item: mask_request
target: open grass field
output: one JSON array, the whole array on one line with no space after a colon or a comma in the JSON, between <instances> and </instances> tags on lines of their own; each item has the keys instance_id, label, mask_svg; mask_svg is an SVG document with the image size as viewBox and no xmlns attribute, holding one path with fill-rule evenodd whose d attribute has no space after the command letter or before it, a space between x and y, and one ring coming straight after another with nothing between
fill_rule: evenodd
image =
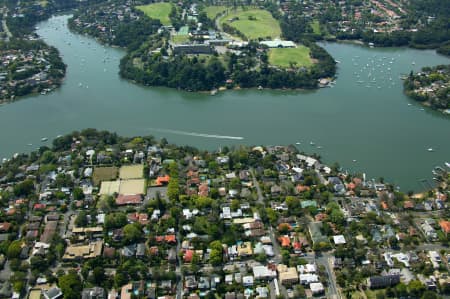
<instances>
[{"instance_id":1,"label":"open grass field","mask_svg":"<svg viewBox=\"0 0 450 299\"><path fill-rule=\"evenodd\" d=\"M297 48L274 48L269 50L269 64L283 68L290 67L291 63L294 63L296 67L308 67L312 65L312 61L310 57L310 49L304 46L299 45Z\"/></svg>"},{"instance_id":2,"label":"open grass field","mask_svg":"<svg viewBox=\"0 0 450 299\"><path fill-rule=\"evenodd\" d=\"M207 15L208 18L212 20L213 20L217 17L216 16L223 12L227 9L225 6L209 6L204 9L204 10Z\"/></svg>"},{"instance_id":3,"label":"open grass field","mask_svg":"<svg viewBox=\"0 0 450 299\"><path fill-rule=\"evenodd\" d=\"M98 185L101 181L108 181L116 179L118 174L118 168L116 167L96 167L93 173L93 177L94 185Z\"/></svg>"},{"instance_id":4,"label":"open grass field","mask_svg":"<svg viewBox=\"0 0 450 299\"><path fill-rule=\"evenodd\" d=\"M314 20L311 24L312 29L314 34L320 35L322 33L321 30L320 25L318 20Z\"/></svg>"},{"instance_id":5,"label":"open grass field","mask_svg":"<svg viewBox=\"0 0 450 299\"><path fill-rule=\"evenodd\" d=\"M135 164L137 165L132 165L122 166L120 169L119 177L123 180L132 179L138 179L143 178L143 170L144 168L142 164Z\"/></svg>"},{"instance_id":6,"label":"open grass field","mask_svg":"<svg viewBox=\"0 0 450 299\"><path fill-rule=\"evenodd\" d=\"M137 6L136 8L142 11L149 17L153 19L158 19L164 25L170 25L171 23L169 16L170 13L172 8L172 4L168 3L164 3L160 2L162 3L156 3L145 5Z\"/></svg>"},{"instance_id":7,"label":"open grass field","mask_svg":"<svg viewBox=\"0 0 450 299\"><path fill-rule=\"evenodd\" d=\"M173 42L177 44L183 44L189 42L189 35L175 35L171 36L172 43Z\"/></svg>"},{"instance_id":8,"label":"open grass field","mask_svg":"<svg viewBox=\"0 0 450 299\"><path fill-rule=\"evenodd\" d=\"M238 30L242 33L250 40L267 37L273 39L281 36L281 30L278 21L273 18L270 12L264 10L258 9L248 9L246 10L238 9L234 11L231 10L228 14L221 17L220 22L222 24L227 24L233 27ZM235 19L232 21L230 20Z\"/></svg>"}]
</instances>

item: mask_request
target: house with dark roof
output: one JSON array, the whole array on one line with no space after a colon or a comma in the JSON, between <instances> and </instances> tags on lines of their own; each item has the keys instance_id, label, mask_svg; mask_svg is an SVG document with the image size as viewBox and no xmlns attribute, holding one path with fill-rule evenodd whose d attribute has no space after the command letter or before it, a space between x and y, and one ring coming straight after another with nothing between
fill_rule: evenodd
<instances>
[{"instance_id":1,"label":"house with dark roof","mask_svg":"<svg viewBox=\"0 0 450 299\"><path fill-rule=\"evenodd\" d=\"M84 299L104 299L106 298L106 294L104 289L99 287L92 287L94 288L89 288L83 289L81 298Z\"/></svg>"},{"instance_id":2,"label":"house with dark roof","mask_svg":"<svg viewBox=\"0 0 450 299\"><path fill-rule=\"evenodd\" d=\"M372 276L368 278L367 279L367 286L371 289L384 288L398 284L400 281L400 275L398 274L393 274L395 275L376 276Z\"/></svg>"}]
</instances>

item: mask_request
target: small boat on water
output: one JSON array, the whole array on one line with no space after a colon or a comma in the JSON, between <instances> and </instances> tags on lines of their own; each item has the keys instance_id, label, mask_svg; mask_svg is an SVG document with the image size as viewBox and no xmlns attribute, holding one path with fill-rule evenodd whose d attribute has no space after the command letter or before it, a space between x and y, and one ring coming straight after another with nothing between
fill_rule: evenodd
<instances>
[{"instance_id":1,"label":"small boat on water","mask_svg":"<svg viewBox=\"0 0 450 299\"><path fill-rule=\"evenodd\" d=\"M315 143L311 141L310 140L310 145L313 146L315 145Z\"/></svg>"},{"instance_id":2,"label":"small boat on water","mask_svg":"<svg viewBox=\"0 0 450 299\"><path fill-rule=\"evenodd\" d=\"M445 162L446 167L450 168L450 163L449 162Z\"/></svg>"},{"instance_id":3,"label":"small boat on water","mask_svg":"<svg viewBox=\"0 0 450 299\"><path fill-rule=\"evenodd\" d=\"M299 142L294 143L297 145L298 145L302 144Z\"/></svg>"},{"instance_id":4,"label":"small boat on water","mask_svg":"<svg viewBox=\"0 0 450 299\"><path fill-rule=\"evenodd\" d=\"M34 145L31 143L26 144L29 146L30 146Z\"/></svg>"},{"instance_id":5,"label":"small boat on water","mask_svg":"<svg viewBox=\"0 0 450 299\"><path fill-rule=\"evenodd\" d=\"M322 149L322 146L317 146L317 149Z\"/></svg>"},{"instance_id":6,"label":"small boat on water","mask_svg":"<svg viewBox=\"0 0 450 299\"><path fill-rule=\"evenodd\" d=\"M357 160L355 159L353 159L352 162L357 162Z\"/></svg>"},{"instance_id":7,"label":"small boat on water","mask_svg":"<svg viewBox=\"0 0 450 299\"><path fill-rule=\"evenodd\" d=\"M217 89L212 89L214 90L211 90L210 94L213 96L217 94Z\"/></svg>"},{"instance_id":8,"label":"small boat on water","mask_svg":"<svg viewBox=\"0 0 450 299\"><path fill-rule=\"evenodd\" d=\"M427 151L430 152L434 152L434 149L432 148L428 148Z\"/></svg>"},{"instance_id":9,"label":"small boat on water","mask_svg":"<svg viewBox=\"0 0 450 299\"><path fill-rule=\"evenodd\" d=\"M41 142L44 142L48 140L48 138L47 137L43 137L42 139L41 137Z\"/></svg>"}]
</instances>

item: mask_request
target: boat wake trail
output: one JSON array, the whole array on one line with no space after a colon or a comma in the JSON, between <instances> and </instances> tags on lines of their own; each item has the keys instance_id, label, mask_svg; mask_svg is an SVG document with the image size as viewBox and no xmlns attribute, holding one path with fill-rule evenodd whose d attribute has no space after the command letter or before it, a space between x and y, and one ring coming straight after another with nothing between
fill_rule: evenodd
<instances>
[{"instance_id":1,"label":"boat wake trail","mask_svg":"<svg viewBox=\"0 0 450 299\"><path fill-rule=\"evenodd\" d=\"M181 135L198 137L211 138L222 139L239 140L243 140L244 138L245 137L235 136L229 136L223 135L209 134L194 132L189 132L185 131L168 129L158 128L149 128L149 130L162 133L167 133Z\"/></svg>"}]
</instances>

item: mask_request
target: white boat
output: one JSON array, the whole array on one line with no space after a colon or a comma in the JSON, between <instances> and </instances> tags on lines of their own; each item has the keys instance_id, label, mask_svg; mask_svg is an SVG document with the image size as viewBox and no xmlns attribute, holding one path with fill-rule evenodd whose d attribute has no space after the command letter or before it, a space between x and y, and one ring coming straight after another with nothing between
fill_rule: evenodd
<instances>
[{"instance_id":1,"label":"white boat","mask_svg":"<svg viewBox=\"0 0 450 299\"><path fill-rule=\"evenodd\" d=\"M353 159L352 162L357 162L357 160L355 159Z\"/></svg>"},{"instance_id":2,"label":"white boat","mask_svg":"<svg viewBox=\"0 0 450 299\"><path fill-rule=\"evenodd\" d=\"M298 145L302 144L299 142L294 143L297 145Z\"/></svg>"},{"instance_id":3,"label":"white boat","mask_svg":"<svg viewBox=\"0 0 450 299\"><path fill-rule=\"evenodd\" d=\"M41 142L44 142L48 140L48 138L47 137L43 137L42 139L41 137Z\"/></svg>"},{"instance_id":4,"label":"white boat","mask_svg":"<svg viewBox=\"0 0 450 299\"><path fill-rule=\"evenodd\" d=\"M322 146L317 146L317 149L322 149Z\"/></svg>"},{"instance_id":5,"label":"white boat","mask_svg":"<svg viewBox=\"0 0 450 299\"><path fill-rule=\"evenodd\" d=\"M450 163L449 162L445 162L446 167L450 168Z\"/></svg>"},{"instance_id":6,"label":"white boat","mask_svg":"<svg viewBox=\"0 0 450 299\"><path fill-rule=\"evenodd\" d=\"M427 151L429 152L433 152L435 150L432 148L428 148Z\"/></svg>"},{"instance_id":7,"label":"white boat","mask_svg":"<svg viewBox=\"0 0 450 299\"><path fill-rule=\"evenodd\" d=\"M315 143L311 141L310 140L310 145L313 146L315 145Z\"/></svg>"}]
</instances>

